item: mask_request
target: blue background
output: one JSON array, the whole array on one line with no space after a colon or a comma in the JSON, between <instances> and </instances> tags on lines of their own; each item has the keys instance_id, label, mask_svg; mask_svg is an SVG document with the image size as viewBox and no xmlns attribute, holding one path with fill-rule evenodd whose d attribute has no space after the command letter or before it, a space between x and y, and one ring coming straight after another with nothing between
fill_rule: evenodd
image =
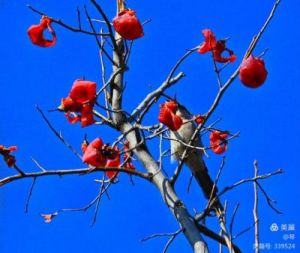
<instances>
[{"instance_id":1,"label":"blue background","mask_svg":"<svg viewBox=\"0 0 300 253\"><path fill-rule=\"evenodd\" d=\"M269 74L265 86L255 90L246 88L237 79L231 86L210 121L223 117L217 127L235 132L240 131L240 136L230 142L225 167L219 185L220 189L239 180L253 175L253 159L259 160L260 173L267 173L282 167L286 172L261 183L270 195L277 200L277 206L285 214L277 215L267 205L264 197L260 194L261 239L262 243L295 243L299 249L299 194L298 183L300 158L299 151L299 90L300 20L298 0L282 1L273 20L255 50L256 56L269 47L268 53L264 57ZM101 78L98 49L92 36L73 33L53 24L59 40L54 47L46 49L31 45L25 30L32 24L38 23L40 17L26 8L27 3L65 22L77 26L76 7L83 7L84 1L12 1L0 0L1 39L0 44L0 102L0 143L6 145L18 145L18 150L15 154L19 166L26 171L38 171L29 157L34 157L47 169L81 168L83 164L52 133L35 109L35 103L45 110L55 108L68 93L74 80L81 77L101 83ZM178 225L161 200L156 190L151 184L135 179L135 186L131 185L128 176L120 175L120 182L110 189L111 201L104 197L101 203L97 223L92 227L93 208L85 213L63 213L46 225L39 214L52 212L61 208L84 206L96 196L99 186L93 180L101 177L101 173L84 176L46 177L38 179L31 199L29 212L25 215L24 210L31 180L16 181L0 188L0 252L5 253L62 252L160 252L168 238L161 238L142 243L140 239L156 232L172 232L178 229ZM203 39L200 30L211 27L219 39L230 36L228 46L238 55L238 61L228 67L222 74L222 79L226 80L239 63L254 34L258 31L268 15L274 1L216 1L189 1L184 4L180 1L132 1L128 1L128 6L137 10L140 20L153 19L145 28L145 37L135 42L130 62L130 71L126 73L127 88L124 95L125 108L130 112L147 93L162 83L175 62L187 49L199 45ZM206 112L216 95L217 85L210 56L195 54L188 59L180 69L188 75L168 92L174 95L195 114ZM118 134L109 128L92 126L83 130L79 125L70 125L61 113L50 113L46 115L51 121L78 150L86 132L90 140L100 135L106 142L113 141ZM251 225L253 201L252 184L246 184L222 197L229 200L228 221L236 203L241 202L234 229L234 234ZM194 182L191 192L187 195L186 188L189 177L189 170L184 170L177 188L178 193L190 209L201 211L205 204L202 194ZM252 252L254 234L253 229L235 241L245 252ZM189 252L190 247L181 234L170 247L169 252ZM216 175L222 158L209 152L210 157L206 159L211 175ZM296 231L286 231L270 232L269 225L275 222L279 225L294 224ZM150 112L144 124L157 123L158 102ZM102 5L112 19L115 13L114 1ZM14 173L1 162L0 173L2 177ZM176 166L165 159L165 168L170 174ZM283 240L283 234L296 234L296 240ZM99 16L87 0L88 9L93 17ZM297 250L271 250L271 252L297 252ZM157 158L157 146L154 141L151 146ZM217 245L208 240L212 247L211 252L216 252ZM208 224L218 231L215 222L209 220ZM141 166L136 162L137 169L142 170ZM206 135L203 141L208 144Z\"/></svg>"}]
</instances>

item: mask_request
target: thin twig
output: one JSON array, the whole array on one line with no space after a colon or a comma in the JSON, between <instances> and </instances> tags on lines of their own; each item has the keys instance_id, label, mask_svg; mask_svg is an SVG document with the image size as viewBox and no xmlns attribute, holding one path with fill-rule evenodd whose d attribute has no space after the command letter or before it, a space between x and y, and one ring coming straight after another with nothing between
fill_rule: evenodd
<instances>
[{"instance_id":1,"label":"thin twig","mask_svg":"<svg viewBox=\"0 0 300 253\"><path fill-rule=\"evenodd\" d=\"M175 239L183 230L182 228L181 228L176 231L171 233L157 233L146 237L141 240L141 242L143 242L147 241L151 239L162 237L170 237L166 243L162 252L165 253L166 253L168 249L171 244Z\"/></svg>"},{"instance_id":2,"label":"thin twig","mask_svg":"<svg viewBox=\"0 0 300 253\"><path fill-rule=\"evenodd\" d=\"M215 196L211 201L211 202L210 206L214 204L217 199L218 199L227 192L243 184L252 182L260 180L264 180L276 175L284 173L282 169L277 169L279 170L273 171L273 172L261 175L259 175L256 177L244 179L242 179L239 181L231 185L226 187ZM207 209L210 209L210 207L206 207L204 211L199 214L198 213L195 217L195 220L198 221L202 220L207 214Z\"/></svg>"},{"instance_id":3,"label":"thin twig","mask_svg":"<svg viewBox=\"0 0 300 253\"><path fill-rule=\"evenodd\" d=\"M236 215L240 205L239 204L238 202L233 211L233 213L231 218L230 227L230 237L232 241L233 230L233 226L235 219Z\"/></svg>"},{"instance_id":4,"label":"thin twig","mask_svg":"<svg viewBox=\"0 0 300 253\"><path fill-rule=\"evenodd\" d=\"M77 7L77 15L78 25L78 29L81 30L81 15L79 7Z\"/></svg>"},{"instance_id":5,"label":"thin twig","mask_svg":"<svg viewBox=\"0 0 300 253\"><path fill-rule=\"evenodd\" d=\"M252 225L242 230L232 237L232 240L234 240L238 238L239 237L252 229L255 225L255 223L252 224Z\"/></svg>"},{"instance_id":6,"label":"thin twig","mask_svg":"<svg viewBox=\"0 0 300 253\"><path fill-rule=\"evenodd\" d=\"M93 36L95 37L97 44L99 48L100 49L101 49L110 62L114 65L117 65L109 54L105 49L104 47L100 47L102 46L100 41L98 37L98 35ZM95 35L96 33L96 31L93 23L87 10L86 6L84 6L85 13L88 20L91 28L94 33Z\"/></svg>"},{"instance_id":7,"label":"thin twig","mask_svg":"<svg viewBox=\"0 0 300 253\"><path fill-rule=\"evenodd\" d=\"M37 159L36 161L32 156L31 159L35 164L41 171L46 171L43 166L42 167L38 161L37 163Z\"/></svg>"},{"instance_id":8,"label":"thin twig","mask_svg":"<svg viewBox=\"0 0 300 253\"><path fill-rule=\"evenodd\" d=\"M123 69L122 68L118 68L116 72L112 73L108 81L107 80L99 90L96 95L97 97L113 82L114 82L115 77L123 71Z\"/></svg>"},{"instance_id":9,"label":"thin twig","mask_svg":"<svg viewBox=\"0 0 300 253\"><path fill-rule=\"evenodd\" d=\"M109 188L112 184L112 182L108 182L108 183L104 188L100 187L99 191L96 197L86 205L82 207L78 208L63 208L55 212L58 214L64 212L84 212L90 209L98 200ZM105 182L102 182L103 186Z\"/></svg>"},{"instance_id":10,"label":"thin twig","mask_svg":"<svg viewBox=\"0 0 300 253\"><path fill-rule=\"evenodd\" d=\"M254 198L253 215L255 227L254 238L255 253L259 253L259 225L258 206L258 190L257 186L256 181L253 182ZM254 177L257 177L258 175L258 163L256 159L253 164L254 168Z\"/></svg>"},{"instance_id":11,"label":"thin twig","mask_svg":"<svg viewBox=\"0 0 300 253\"><path fill-rule=\"evenodd\" d=\"M95 207L93 218L92 224L93 226L96 222L97 217L99 209L99 206L101 199L102 196L104 191L107 192L107 189L105 189L104 178L105 180L105 175L104 173L102 180L103 183L101 184L99 193L98 198L96 202Z\"/></svg>"},{"instance_id":12,"label":"thin twig","mask_svg":"<svg viewBox=\"0 0 300 253\"><path fill-rule=\"evenodd\" d=\"M34 177L31 185L30 188L28 196L25 207L25 213L27 213L29 209L29 204L33 191L36 181L36 177Z\"/></svg>"},{"instance_id":13,"label":"thin twig","mask_svg":"<svg viewBox=\"0 0 300 253\"><path fill-rule=\"evenodd\" d=\"M142 240L141 238L141 242L144 242L149 240L152 239L159 237L170 237L181 232L182 232L182 228L178 229L177 231L169 233L156 233L146 237L145 236Z\"/></svg>"},{"instance_id":14,"label":"thin twig","mask_svg":"<svg viewBox=\"0 0 300 253\"><path fill-rule=\"evenodd\" d=\"M182 231L182 229L177 230L171 237L170 237L165 246L163 250L163 253L166 253L168 249L171 244L175 239Z\"/></svg>"},{"instance_id":15,"label":"thin twig","mask_svg":"<svg viewBox=\"0 0 300 253\"><path fill-rule=\"evenodd\" d=\"M254 36L250 45L246 52L244 58L242 59L248 58L248 57L252 52L256 46L261 36L269 24L272 18L273 18L277 8L281 1L282 0L277 0L273 6L273 7L267 19L264 24L260 30L257 35Z\"/></svg>"},{"instance_id":16,"label":"thin twig","mask_svg":"<svg viewBox=\"0 0 300 253\"><path fill-rule=\"evenodd\" d=\"M263 180L279 174L282 174L283 172L283 170L281 169L279 169L273 172L262 175L259 175L255 177L251 178L243 179L230 186L225 187L218 195L218 197L219 197L224 194L230 190L231 190L243 184L256 181L259 180Z\"/></svg>"},{"instance_id":17,"label":"thin twig","mask_svg":"<svg viewBox=\"0 0 300 253\"><path fill-rule=\"evenodd\" d=\"M115 39L113 35L113 31L112 26L108 18L102 8L96 1L97 0L91 0L92 3L96 8L104 20L107 26L109 32L109 36L113 44L114 50L117 51L118 49Z\"/></svg>"},{"instance_id":18,"label":"thin twig","mask_svg":"<svg viewBox=\"0 0 300 253\"><path fill-rule=\"evenodd\" d=\"M62 134L57 131L53 126L45 115L43 111L40 109L38 105L36 105L36 108L41 115L44 120L50 129L66 147L72 151L79 159L81 159L81 155L74 149L72 145L67 142L62 135Z\"/></svg>"},{"instance_id":19,"label":"thin twig","mask_svg":"<svg viewBox=\"0 0 300 253\"><path fill-rule=\"evenodd\" d=\"M171 70L165 82L158 88L146 96L142 102L135 108L131 115L134 119L138 114L142 113L137 121L140 122L145 114L150 108L155 101L158 100L165 90L167 89L178 82L183 76L184 78L184 73L180 72L177 76L173 77L175 73L181 64L193 53L197 51L198 47L196 47L189 50L179 59Z\"/></svg>"},{"instance_id":20,"label":"thin twig","mask_svg":"<svg viewBox=\"0 0 300 253\"><path fill-rule=\"evenodd\" d=\"M187 188L187 192L191 191L190 190L190 188L192 184L193 178L194 180L194 176L195 175L191 174L189 180Z\"/></svg>"},{"instance_id":21,"label":"thin twig","mask_svg":"<svg viewBox=\"0 0 300 253\"><path fill-rule=\"evenodd\" d=\"M272 200L264 189L259 182L256 182L256 183L258 187L261 191L265 197L267 201L267 203L272 210L273 210L278 214L283 214L282 212L273 206L273 203L276 203L276 201Z\"/></svg>"}]
</instances>

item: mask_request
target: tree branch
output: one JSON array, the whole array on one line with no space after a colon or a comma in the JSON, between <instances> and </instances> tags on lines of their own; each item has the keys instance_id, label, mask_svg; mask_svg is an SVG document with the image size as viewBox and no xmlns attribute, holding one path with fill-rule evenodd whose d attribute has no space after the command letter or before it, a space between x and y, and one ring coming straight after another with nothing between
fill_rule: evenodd
<instances>
[{"instance_id":1,"label":"tree branch","mask_svg":"<svg viewBox=\"0 0 300 253\"><path fill-rule=\"evenodd\" d=\"M36 178L44 176L62 176L66 175L85 174L98 172L115 171L122 172L142 178L148 180L146 181L151 181L151 176L150 174L146 174L141 172L129 169L116 167L112 167L110 168L97 168L93 169L89 168L71 169L59 170L47 170L39 172L36 172L26 173L22 175L18 174L10 176L0 179L0 186L2 186L8 183L18 180L28 178Z\"/></svg>"},{"instance_id":2,"label":"tree branch","mask_svg":"<svg viewBox=\"0 0 300 253\"><path fill-rule=\"evenodd\" d=\"M43 12L40 11L36 9L30 5L27 5L28 8L34 12L40 15L49 17L52 21L53 22L67 29L68 30L73 31L71 32L81 33L94 36L109 36L109 33L97 33L88 31L81 29L81 23L79 27L80 28L76 28L69 25L63 22L59 19L54 19L56 18L51 17ZM77 12L78 14L78 9ZM79 16L78 17L79 19Z\"/></svg>"},{"instance_id":3,"label":"tree branch","mask_svg":"<svg viewBox=\"0 0 300 253\"><path fill-rule=\"evenodd\" d=\"M200 224L197 224L197 226L200 232L205 235L218 242L225 246L227 246L224 237L223 237L211 230L205 226ZM241 250L236 245L232 243L232 247L235 252L236 253L241 253Z\"/></svg>"},{"instance_id":4,"label":"tree branch","mask_svg":"<svg viewBox=\"0 0 300 253\"><path fill-rule=\"evenodd\" d=\"M253 215L255 227L254 226L255 230L254 237L255 238L254 242L255 248L255 253L259 253L259 225L258 208L258 192L257 185L256 181L253 182L254 198ZM257 177L258 175L258 163L255 159L253 166L254 164L254 177Z\"/></svg>"},{"instance_id":5,"label":"tree branch","mask_svg":"<svg viewBox=\"0 0 300 253\"><path fill-rule=\"evenodd\" d=\"M41 115L44 120L45 121L47 125L50 129L66 147L70 149L79 159L81 159L81 155L73 148L73 146L66 141L63 136L61 132L60 134L54 127L48 119L44 113L39 107L40 106L36 105L36 108Z\"/></svg>"}]
</instances>

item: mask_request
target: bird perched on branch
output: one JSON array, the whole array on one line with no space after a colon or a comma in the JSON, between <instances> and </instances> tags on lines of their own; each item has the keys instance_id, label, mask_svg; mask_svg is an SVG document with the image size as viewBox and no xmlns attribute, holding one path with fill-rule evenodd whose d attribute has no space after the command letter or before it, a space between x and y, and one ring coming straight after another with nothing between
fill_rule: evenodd
<instances>
[{"instance_id":1,"label":"bird perched on branch","mask_svg":"<svg viewBox=\"0 0 300 253\"><path fill-rule=\"evenodd\" d=\"M224 214L224 209L217 195L218 190L210 176L202 157L204 152L201 149L203 146L198 132L192 142L191 141L195 132L196 128L194 117L187 109L176 101L173 100L170 108L174 114L172 118L173 122L173 129L170 128L171 146L171 154L178 160L184 159L184 163L189 167L192 173L202 190L206 198L210 200L214 200L214 202L210 204L211 208L215 213L218 218L224 239L229 248L232 248L232 246L230 238L226 231L226 228ZM235 249L231 251L234 253L240 252ZM186 151L187 145L192 147L188 147L187 153ZM182 157L185 152L186 156ZM193 147L200 147L198 149Z\"/></svg>"},{"instance_id":2,"label":"bird perched on branch","mask_svg":"<svg viewBox=\"0 0 300 253\"><path fill-rule=\"evenodd\" d=\"M179 116L182 121L182 125L175 131L170 130L171 146L171 154L178 160L182 159L182 156L188 145L200 148L199 149L190 147L186 153L186 158L183 158L185 163L190 169L192 173L202 190L206 198L215 197L217 192L217 187L214 187L214 183L209 174L206 166L202 158L203 154L203 150L200 150L203 146L202 142L200 138L199 134L197 134L192 142L191 141L193 135L196 129L196 125L194 120L194 116L183 106L176 101L177 107L175 111L175 115ZM217 200L218 205L220 204Z\"/></svg>"}]
</instances>

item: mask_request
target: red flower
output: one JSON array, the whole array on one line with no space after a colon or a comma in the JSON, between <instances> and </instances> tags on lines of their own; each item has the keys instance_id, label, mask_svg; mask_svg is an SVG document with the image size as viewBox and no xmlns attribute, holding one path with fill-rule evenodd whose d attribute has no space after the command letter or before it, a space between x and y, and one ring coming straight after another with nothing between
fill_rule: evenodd
<instances>
[{"instance_id":1,"label":"red flower","mask_svg":"<svg viewBox=\"0 0 300 253\"><path fill-rule=\"evenodd\" d=\"M113 25L116 31L125 39L130 40L134 40L139 38L143 36L144 34L143 32L143 28L140 22L136 16L136 14L134 10L128 10L130 9L122 11L113 19Z\"/></svg>"},{"instance_id":2,"label":"red flower","mask_svg":"<svg viewBox=\"0 0 300 253\"><path fill-rule=\"evenodd\" d=\"M201 31L203 35L205 39L205 40L200 46L198 50L199 53L202 54L206 53L210 51L211 51L213 55L213 59L217 62L223 63L228 62L233 62L236 60L236 56L235 56L233 51L227 48L226 47L226 42L227 41L223 40L216 41L216 38L213 32L209 29L205 29ZM225 57L221 54L225 51L229 52L229 56Z\"/></svg>"},{"instance_id":3,"label":"red flower","mask_svg":"<svg viewBox=\"0 0 300 253\"><path fill-rule=\"evenodd\" d=\"M65 111L66 113L65 115L70 123L75 123L81 120L81 127L85 127L95 123L93 116L93 106L96 99L96 83L94 82L83 80L76 80L73 85L70 92L68 97L62 99L59 109Z\"/></svg>"},{"instance_id":4,"label":"red flower","mask_svg":"<svg viewBox=\"0 0 300 253\"><path fill-rule=\"evenodd\" d=\"M216 130L215 130L211 132L210 137L210 145L213 152L217 154L221 154L227 150L228 142L226 139L228 137L229 133L227 132L223 132Z\"/></svg>"},{"instance_id":5,"label":"red flower","mask_svg":"<svg viewBox=\"0 0 300 253\"><path fill-rule=\"evenodd\" d=\"M96 167L104 167L106 164L107 159L106 158L102 151L104 145L102 140L100 138L96 138L93 142L91 142L88 146L83 149L84 151L84 153L82 159L83 162Z\"/></svg>"},{"instance_id":6,"label":"red flower","mask_svg":"<svg viewBox=\"0 0 300 253\"><path fill-rule=\"evenodd\" d=\"M167 126L170 130L175 131L176 131L180 128L183 123L182 119L177 115L176 116L176 111L178 106L177 102L175 100L171 100L160 105L160 109L159 116L158 118L160 122Z\"/></svg>"},{"instance_id":7,"label":"red flower","mask_svg":"<svg viewBox=\"0 0 300 253\"><path fill-rule=\"evenodd\" d=\"M233 51L229 49L227 49L225 43L227 42L224 40L219 40L216 45L212 52L213 52L213 59L217 62L223 63L230 62L234 62L236 59L237 58ZM222 56L222 54L225 50L226 51L229 53L229 56L225 57Z\"/></svg>"},{"instance_id":8,"label":"red flower","mask_svg":"<svg viewBox=\"0 0 300 253\"><path fill-rule=\"evenodd\" d=\"M74 101L77 103L82 104L90 103L94 103L94 102L96 98L96 83L91 81L83 80L76 80L73 85L69 94L69 97Z\"/></svg>"},{"instance_id":9,"label":"red flower","mask_svg":"<svg viewBox=\"0 0 300 253\"><path fill-rule=\"evenodd\" d=\"M101 168L116 168L120 167L120 157L119 150L116 146L113 148L103 143L102 139L98 138L97 137L94 141L89 144L88 145L86 141L83 142L82 147L83 155L82 160L83 162L96 167ZM117 175L118 171L105 171L106 175L110 178L116 177L114 176Z\"/></svg>"},{"instance_id":10,"label":"red flower","mask_svg":"<svg viewBox=\"0 0 300 253\"><path fill-rule=\"evenodd\" d=\"M76 112L80 112L82 108L82 105L80 103L76 103L72 98L68 97L66 98L62 98L60 107L58 108L64 111Z\"/></svg>"},{"instance_id":11,"label":"red flower","mask_svg":"<svg viewBox=\"0 0 300 253\"><path fill-rule=\"evenodd\" d=\"M30 39L33 44L43 47L49 47L53 46L56 42L57 38L56 39L56 34L51 25L52 20L48 17L47 16L43 16L40 21L40 24L30 26L27 32ZM52 40L49 40L44 37L43 32L47 29L48 29L52 36Z\"/></svg>"},{"instance_id":12,"label":"red flower","mask_svg":"<svg viewBox=\"0 0 300 253\"><path fill-rule=\"evenodd\" d=\"M110 150L110 156L111 156L107 161L105 167L108 168L116 167L120 167L120 156L118 147L115 146L114 148ZM110 179L115 177L118 173L118 171L106 171L106 174Z\"/></svg>"},{"instance_id":13,"label":"red flower","mask_svg":"<svg viewBox=\"0 0 300 253\"><path fill-rule=\"evenodd\" d=\"M203 32L202 33L205 39L205 40L200 46L198 50L199 53L203 54L213 50L213 49L216 45L216 38L212 31L209 29L205 29L201 31Z\"/></svg>"},{"instance_id":14,"label":"red flower","mask_svg":"<svg viewBox=\"0 0 300 253\"><path fill-rule=\"evenodd\" d=\"M93 117L93 107L91 105L87 104L82 107L81 116L81 126L84 127L88 126L95 123L96 122Z\"/></svg>"},{"instance_id":15,"label":"red flower","mask_svg":"<svg viewBox=\"0 0 300 253\"><path fill-rule=\"evenodd\" d=\"M264 61L260 58L256 58L252 55L249 56L249 57L242 62L239 72L239 76L242 83L246 86L252 88L256 88L261 86L265 81L268 73L265 67Z\"/></svg>"},{"instance_id":16,"label":"red flower","mask_svg":"<svg viewBox=\"0 0 300 253\"><path fill-rule=\"evenodd\" d=\"M205 119L205 116L201 115L198 115L194 116L194 121L199 125L203 123Z\"/></svg>"},{"instance_id":17,"label":"red flower","mask_svg":"<svg viewBox=\"0 0 300 253\"><path fill-rule=\"evenodd\" d=\"M6 147L2 145L0 145L0 154L3 156L4 160L6 163L8 167L13 167L15 165L16 161L15 156L11 155L10 153L17 150L17 146L14 146Z\"/></svg>"}]
</instances>

